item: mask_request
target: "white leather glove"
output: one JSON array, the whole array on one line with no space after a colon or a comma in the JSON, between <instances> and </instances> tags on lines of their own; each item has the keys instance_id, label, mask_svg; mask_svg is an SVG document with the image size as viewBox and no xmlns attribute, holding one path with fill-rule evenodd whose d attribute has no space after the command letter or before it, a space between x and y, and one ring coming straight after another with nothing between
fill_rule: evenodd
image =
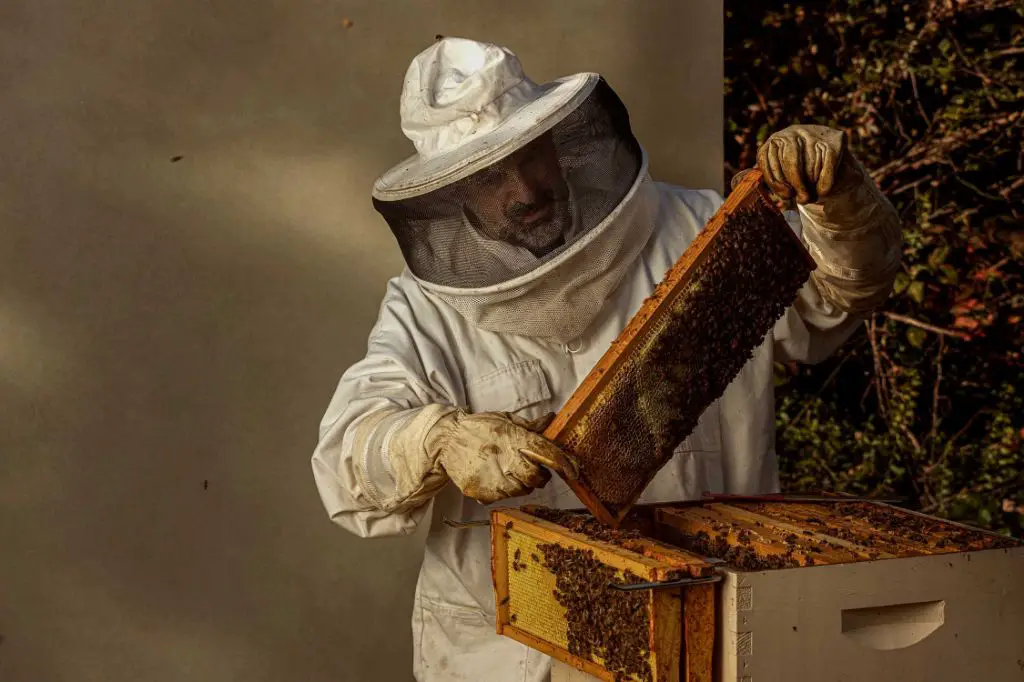
<instances>
[{"instance_id":1,"label":"white leather glove","mask_svg":"<svg viewBox=\"0 0 1024 682\"><path fill-rule=\"evenodd\" d=\"M551 477L545 466L553 469L574 480L577 475L576 466L561 449L539 434L553 418L553 414L530 422L508 413L490 413L470 414L457 410L439 421L427 434L426 449L465 495L484 503L488 503L526 494L545 485Z\"/></svg>"},{"instance_id":2,"label":"white leather glove","mask_svg":"<svg viewBox=\"0 0 1024 682\"><path fill-rule=\"evenodd\" d=\"M860 163L848 150L845 132L818 125L794 125L770 136L758 151L757 168L763 173L765 182L780 198L796 200L804 229L804 239L819 268L812 275L823 298L842 310L856 314L868 313L884 301L890 292L901 261L901 232L899 216Z\"/></svg>"},{"instance_id":3,"label":"white leather glove","mask_svg":"<svg viewBox=\"0 0 1024 682\"><path fill-rule=\"evenodd\" d=\"M845 132L818 125L794 125L771 135L757 152L757 167L764 175L765 183L778 195L784 199L794 199L799 204L813 203L828 196L837 190L837 181L842 174L844 184L848 186L861 180L849 163L850 157L847 153Z\"/></svg>"},{"instance_id":4,"label":"white leather glove","mask_svg":"<svg viewBox=\"0 0 1024 682\"><path fill-rule=\"evenodd\" d=\"M526 420L508 413L470 413L444 405L429 405L409 410L385 409L369 414L352 428L351 443L363 452L358 458L365 487L383 510L391 511L415 507L433 497L450 479L467 496L486 504L526 494L545 485L551 477L545 466L572 480L578 476L577 467L565 452L539 434L554 418L553 414L534 420Z\"/></svg>"}]
</instances>

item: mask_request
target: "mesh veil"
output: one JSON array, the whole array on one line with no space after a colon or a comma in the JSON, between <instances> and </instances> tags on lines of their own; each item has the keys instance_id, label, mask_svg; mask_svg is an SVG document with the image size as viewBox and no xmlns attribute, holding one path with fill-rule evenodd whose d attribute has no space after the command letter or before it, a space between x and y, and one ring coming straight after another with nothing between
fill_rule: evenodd
<instances>
[{"instance_id":1,"label":"mesh veil","mask_svg":"<svg viewBox=\"0 0 1024 682\"><path fill-rule=\"evenodd\" d=\"M468 289L491 287L523 276L552 261L605 220L633 188L643 165L643 152L632 134L625 106L604 80L600 80L590 95L546 133L524 143L488 167L456 182L417 196L394 201L373 200L375 207L391 227L411 272L423 282L442 287Z\"/></svg>"}]
</instances>

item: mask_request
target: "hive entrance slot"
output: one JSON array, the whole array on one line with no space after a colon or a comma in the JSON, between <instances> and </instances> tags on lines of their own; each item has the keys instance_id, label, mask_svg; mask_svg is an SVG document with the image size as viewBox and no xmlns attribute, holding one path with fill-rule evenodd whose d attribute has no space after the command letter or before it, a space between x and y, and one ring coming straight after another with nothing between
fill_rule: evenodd
<instances>
[{"instance_id":1,"label":"hive entrance slot","mask_svg":"<svg viewBox=\"0 0 1024 682\"><path fill-rule=\"evenodd\" d=\"M857 643L874 650L892 650L906 648L923 640L942 626L945 620L945 601L935 601L892 605L854 609L846 609L842 611L842 632Z\"/></svg>"}]
</instances>

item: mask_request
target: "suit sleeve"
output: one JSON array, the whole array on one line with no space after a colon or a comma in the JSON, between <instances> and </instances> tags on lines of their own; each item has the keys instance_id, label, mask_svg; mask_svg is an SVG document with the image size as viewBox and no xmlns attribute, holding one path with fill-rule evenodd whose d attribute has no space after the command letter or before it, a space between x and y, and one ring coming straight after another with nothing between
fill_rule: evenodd
<instances>
[{"instance_id":1,"label":"suit sleeve","mask_svg":"<svg viewBox=\"0 0 1024 682\"><path fill-rule=\"evenodd\" d=\"M311 458L314 480L326 511L333 522L362 538L411 534L429 510L431 498L447 483L447 476L429 457L423 444L430 427L451 410L456 386L456 373L452 371L446 357L423 327L437 317L430 310L414 311L397 280L390 282L377 322L371 333L366 355L343 373L321 423L318 443Z\"/></svg>"},{"instance_id":2,"label":"suit sleeve","mask_svg":"<svg viewBox=\"0 0 1024 682\"><path fill-rule=\"evenodd\" d=\"M816 364L834 353L842 344L846 342L863 322L862 318L842 310L824 296L819 278L812 276L802 287L797 298L774 327L774 355L777 362L794 362L806 364ZM785 216L790 225L806 244L804 226L799 213L787 211Z\"/></svg>"}]
</instances>

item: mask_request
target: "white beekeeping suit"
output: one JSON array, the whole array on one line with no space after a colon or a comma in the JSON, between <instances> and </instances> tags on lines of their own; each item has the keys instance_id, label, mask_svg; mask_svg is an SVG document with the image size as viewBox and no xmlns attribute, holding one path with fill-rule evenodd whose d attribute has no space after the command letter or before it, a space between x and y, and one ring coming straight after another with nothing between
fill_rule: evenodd
<instances>
[{"instance_id":1,"label":"white beekeeping suit","mask_svg":"<svg viewBox=\"0 0 1024 682\"><path fill-rule=\"evenodd\" d=\"M416 680L540 681L549 678L550 659L494 632L495 607L490 572L489 535L487 529L454 530L440 519L485 520L493 506L535 504L564 508L581 506L560 477L552 478L542 463L572 476L573 463L539 435L544 417L560 408L721 203L719 194L654 183L621 101L598 74L583 73L539 86L526 77L515 55L505 48L461 39L442 39L416 57L407 72L401 103L402 126L417 153L378 179L373 201L397 237L408 267L390 282L364 358L345 372L323 419L311 466L329 518L351 532L365 537L409 534L425 520L429 528L412 617ZM774 330L640 499L641 503L694 498L706 491L755 494L778 490L774 444L773 361L814 362L832 353L861 322L856 316L885 298L900 262L897 215L847 152L835 130L796 126L772 138L761 165L773 187L818 201L801 206L790 222L803 235L820 267Z\"/></svg>"}]
</instances>

